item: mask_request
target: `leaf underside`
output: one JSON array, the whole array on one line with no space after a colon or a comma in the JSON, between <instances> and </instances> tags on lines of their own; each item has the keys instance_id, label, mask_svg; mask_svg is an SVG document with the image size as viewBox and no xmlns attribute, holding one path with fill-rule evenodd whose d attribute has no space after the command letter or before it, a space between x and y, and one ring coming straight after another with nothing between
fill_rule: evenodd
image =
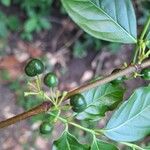
<instances>
[{"instance_id":1,"label":"leaf underside","mask_svg":"<svg viewBox=\"0 0 150 150\"><path fill-rule=\"evenodd\" d=\"M105 130L104 134L111 139L115 140L116 141L125 141L130 142L137 141L143 138L149 134L150 132L150 86L148 87L146 87L137 89L129 99L128 101L124 102L114 114L108 123Z\"/></svg>"},{"instance_id":2,"label":"leaf underside","mask_svg":"<svg viewBox=\"0 0 150 150\"><path fill-rule=\"evenodd\" d=\"M82 120L89 120L96 121L100 119L105 116L105 114L107 111L115 109L118 105L119 104L122 102L124 93L125 90L121 87L117 85L113 85L110 83L106 83L108 84L102 85L100 86L89 90L82 93L85 99L87 104L87 108L82 112L77 114L76 117L77 119Z\"/></svg>"}]
</instances>

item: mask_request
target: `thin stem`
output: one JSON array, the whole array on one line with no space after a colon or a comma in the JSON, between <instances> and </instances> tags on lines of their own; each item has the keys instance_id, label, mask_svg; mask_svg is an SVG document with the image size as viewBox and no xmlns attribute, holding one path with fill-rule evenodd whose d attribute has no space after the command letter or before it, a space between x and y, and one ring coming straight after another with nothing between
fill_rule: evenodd
<instances>
[{"instance_id":1,"label":"thin stem","mask_svg":"<svg viewBox=\"0 0 150 150\"><path fill-rule=\"evenodd\" d=\"M146 61L141 64L132 65L126 68L115 74L112 74L108 76L101 79L97 80L96 81L85 84L71 91L65 96L64 101L68 99L71 96L75 94L85 92L83 91L89 90L93 88L107 83L121 76L124 76L134 72L137 72L145 68L150 67L150 60L148 60ZM0 124L0 128L3 128L15 123L21 120L28 118L32 116L40 113L45 112L45 106L47 110L48 111L51 107L51 105L50 104L48 108L44 105L42 105L42 109L40 106L37 110L33 110L33 108L29 111L32 111L32 114L27 112L26 111L26 116L24 119L24 115L21 114L9 119L4 120L6 121L1 121ZM52 103L51 99L45 94L45 98L46 98L50 101L46 103ZM19 120L18 118L19 115Z\"/></svg>"},{"instance_id":2,"label":"thin stem","mask_svg":"<svg viewBox=\"0 0 150 150\"><path fill-rule=\"evenodd\" d=\"M68 122L68 124L72 125L78 128L88 132L95 135L99 135L99 133L98 133L93 130L86 128L80 125L73 122Z\"/></svg>"},{"instance_id":3,"label":"thin stem","mask_svg":"<svg viewBox=\"0 0 150 150\"><path fill-rule=\"evenodd\" d=\"M51 112L50 113L51 115L55 117L57 117L57 119L58 119L64 123L65 124L69 124L74 126L85 131L90 133L94 135L100 135L100 133L95 131L91 129L86 128L80 125L73 122L71 122L68 120L64 118L63 118L58 115L57 116L55 115ZM60 113L59 112L59 114L60 114Z\"/></svg>"},{"instance_id":4,"label":"thin stem","mask_svg":"<svg viewBox=\"0 0 150 150\"><path fill-rule=\"evenodd\" d=\"M52 104L56 105L56 104L44 91L43 93L43 97L50 101Z\"/></svg>"},{"instance_id":5,"label":"thin stem","mask_svg":"<svg viewBox=\"0 0 150 150\"><path fill-rule=\"evenodd\" d=\"M60 92L61 91L57 90L55 92L55 101L58 106L59 106L58 102L60 94Z\"/></svg>"},{"instance_id":6,"label":"thin stem","mask_svg":"<svg viewBox=\"0 0 150 150\"><path fill-rule=\"evenodd\" d=\"M58 114L56 116L54 120L54 122L56 122L61 113L61 110L58 110Z\"/></svg>"},{"instance_id":7,"label":"thin stem","mask_svg":"<svg viewBox=\"0 0 150 150\"><path fill-rule=\"evenodd\" d=\"M150 15L147 22L145 25L140 37L140 40L144 40L143 39L150 25Z\"/></svg>"},{"instance_id":8,"label":"thin stem","mask_svg":"<svg viewBox=\"0 0 150 150\"><path fill-rule=\"evenodd\" d=\"M135 51L135 52L133 60L133 63L134 65L137 61L138 54L140 57L141 53L141 44L140 44L142 42L145 35L150 25L150 15L147 22L148 23L146 23L142 32L139 40L136 46ZM139 42L140 42L140 43L139 43Z\"/></svg>"},{"instance_id":9,"label":"thin stem","mask_svg":"<svg viewBox=\"0 0 150 150\"><path fill-rule=\"evenodd\" d=\"M60 105L66 96L67 94L67 92L63 92L62 96L59 101L58 103L58 107Z\"/></svg>"},{"instance_id":10,"label":"thin stem","mask_svg":"<svg viewBox=\"0 0 150 150\"><path fill-rule=\"evenodd\" d=\"M24 96L34 95L38 95L40 93L34 92L24 92Z\"/></svg>"},{"instance_id":11,"label":"thin stem","mask_svg":"<svg viewBox=\"0 0 150 150\"><path fill-rule=\"evenodd\" d=\"M36 92L37 91L37 87L32 83L30 82L26 83L30 86L30 89L31 87L33 92L33 88Z\"/></svg>"},{"instance_id":12,"label":"thin stem","mask_svg":"<svg viewBox=\"0 0 150 150\"><path fill-rule=\"evenodd\" d=\"M138 52L139 47L140 46L136 45L135 52L133 60L133 64L135 64L136 63L139 51Z\"/></svg>"},{"instance_id":13,"label":"thin stem","mask_svg":"<svg viewBox=\"0 0 150 150\"><path fill-rule=\"evenodd\" d=\"M41 82L38 74L36 77L36 82L38 90L39 91L41 91Z\"/></svg>"},{"instance_id":14,"label":"thin stem","mask_svg":"<svg viewBox=\"0 0 150 150\"><path fill-rule=\"evenodd\" d=\"M145 58L149 57L150 53L150 49L149 49L146 54L145 56L147 57Z\"/></svg>"},{"instance_id":15,"label":"thin stem","mask_svg":"<svg viewBox=\"0 0 150 150\"><path fill-rule=\"evenodd\" d=\"M60 111L59 110L59 115L57 113L57 116L51 112L49 113L53 116L58 118L56 119L58 119L64 123L65 124L69 123L68 122L67 120L59 116L60 115Z\"/></svg>"},{"instance_id":16,"label":"thin stem","mask_svg":"<svg viewBox=\"0 0 150 150\"><path fill-rule=\"evenodd\" d=\"M130 143L125 142L121 142L121 144L126 145L132 148L139 150L146 150L144 149L141 147L140 147L137 145Z\"/></svg>"}]
</instances>

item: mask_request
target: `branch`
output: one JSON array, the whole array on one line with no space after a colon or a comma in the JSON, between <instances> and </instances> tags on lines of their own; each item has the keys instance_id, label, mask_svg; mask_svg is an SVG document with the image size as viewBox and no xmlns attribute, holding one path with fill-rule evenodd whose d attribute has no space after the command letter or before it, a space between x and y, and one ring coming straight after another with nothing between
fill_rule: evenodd
<instances>
[{"instance_id":1,"label":"branch","mask_svg":"<svg viewBox=\"0 0 150 150\"><path fill-rule=\"evenodd\" d=\"M35 115L40 114L40 113L48 111L48 109L52 106L50 101L46 101L48 102L43 102L42 104L37 106L26 112L20 114L11 118L0 122L0 129L16 123L23 120Z\"/></svg>"},{"instance_id":2,"label":"branch","mask_svg":"<svg viewBox=\"0 0 150 150\"><path fill-rule=\"evenodd\" d=\"M109 75L109 76L103 78L90 83L85 84L69 92L68 93L64 99L65 100L66 100L71 96L75 94L84 92L85 91L90 90L90 89L98 86L101 85L105 84L121 76L124 76L130 74L134 72L138 72L145 68L150 67L150 60L148 60L140 64L132 65L124 69L117 73ZM35 115L48 111L51 107L52 105L50 101L46 101L48 102L44 102L40 105L28 111L13 117L0 122L0 129L16 123L23 120Z\"/></svg>"},{"instance_id":3,"label":"branch","mask_svg":"<svg viewBox=\"0 0 150 150\"><path fill-rule=\"evenodd\" d=\"M132 65L116 73L112 74L109 75L101 79L97 80L94 82L85 84L69 92L68 93L66 97L64 98L66 99L75 94L80 93L81 93L95 87L102 85L114 80L119 77L122 76L124 76L130 74L134 72L138 72L145 68L150 67L150 60L148 60L146 61L141 64Z\"/></svg>"}]
</instances>

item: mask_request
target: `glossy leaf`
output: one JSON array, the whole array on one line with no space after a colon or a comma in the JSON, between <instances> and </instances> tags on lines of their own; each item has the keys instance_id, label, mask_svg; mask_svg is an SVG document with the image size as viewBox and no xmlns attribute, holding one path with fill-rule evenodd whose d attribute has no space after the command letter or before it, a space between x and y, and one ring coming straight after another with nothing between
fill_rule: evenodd
<instances>
[{"instance_id":1,"label":"glossy leaf","mask_svg":"<svg viewBox=\"0 0 150 150\"><path fill-rule=\"evenodd\" d=\"M122 87L115 85L111 85L113 84L109 83L104 85L91 89L90 90L83 93L81 94L83 95L85 99L87 104L87 108L82 112L78 114L77 114L76 118L80 120L95 120L95 121L100 119L101 118L105 116L105 113L106 111L115 109L119 103L123 100L124 89Z\"/></svg>"},{"instance_id":2,"label":"glossy leaf","mask_svg":"<svg viewBox=\"0 0 150 150\"><path fill-rule=\"evenodd\" d=\"M53 145L52 150L89 150L89 146L85 145L79 143L75 137L68 132L66 130L61 137L56 141L54 141Z\"/></svg>"},{"instance_id":3,"label":"glossy leaf","mask_svg":"<svg viewBox=\"0 0 150 150\"><path fill-rule=\"evenodd\" d=\"M119 150L116 146L110 143L107 143L103 141L97 140L99 139L94 139L92 145L91 144L91 149L89 150Z\"/></svg>"},{"instance_id":4,"label":"glossy leaf","mask_svg":"<svg viewBox=\"0 0 150 150\"><path fill-rule=\"evenodd\" d=\"M137 39L136 23L136 19L134 10L132 4L130 0L62 0L63 5L70 16L80 27L88 33L97 38L105 40L114 42L127 43L135 43L137 42L136 37Z\"/></svg>"},{"instance_id":5,"label":"glossy leaf","mask_svg":"<svg viewBox=\"0 0 150 150\"><path fill-rule=\"evenodd\" d=\"M150 86L148 87L146 87L137 89L129 99L129 100L123 103L120 107L114 114L108 123L105 130L104 134L111 139L115 140L116 141L125 141L130 142L139 140L143 138L149 134L150 132Z\"/></svg>"},{"instance_id":6,"label":"glossy leaf","mask_svg":"<svg viewBox=\"0 0 150 150\"><path fill-rule=\"evenodd\" d=\"M10 7L11 1L12 0L1 0L1 3L4 5L8 7L9 5Z\"/></svg>"}]
</instances>

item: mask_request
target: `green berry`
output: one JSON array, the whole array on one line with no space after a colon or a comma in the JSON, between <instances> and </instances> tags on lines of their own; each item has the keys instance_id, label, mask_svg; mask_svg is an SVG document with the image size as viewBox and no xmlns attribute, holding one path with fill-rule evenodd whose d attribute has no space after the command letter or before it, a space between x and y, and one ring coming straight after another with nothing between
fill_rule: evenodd
<instances>
[{"instance_id":1,"label":"green berry","mask_svg":"<svg viewBox=\"0 0 150 150\"><path fill-rule=\"evenodd\" d=\"M42 62L38 59L31 59L27 64L25 68L25 71L26 75L27 75L31 77L37 76L39 74L43 73L44 69L44 66Z\"/></svg>"},{"instance_id":2,"label":"green berry","mask_svg":"<svg viewBox=\"0 0 150 150\"><path fill-rule=\"evenodd\" d=\"M79 113L85 110L87 106L87 104L83 95L79 94L76 94L70 97L70 105L72 106L72 110L75 112L78 112Z\"/></svg>"},{"instance_id":3,"label":"green berry","mask_svg":"<svg viewBox=\"0 0 150 150\"><path fill-rule=\"evenodd\" d=\"M50 123L45 121L46 122L43 122L40 126L40 133L43 134L48 134L52 132L53 128L53 127Z\"/></svg>"},{"instance_id":4,"label":"green berry","mask_svg":"<svg viewBox=\"0 0 150 150\"><path fill-rule=\"evenodd\" d=\"M144 80L150 80L150 68L145 68L147 69L144 69L141 71L142 77Z\"/></svg>"},{"instance_id":5,"label":"green berry","mask_svg":"<svg viewBox=\"0 0 150 150\"><path fill-rule=\"evenodd\" d=\"M119 84L123 82L125 78L124 76L121 76L116 79L110 82L113 84ZM118 72L122 70L120 69L114 69L111 74L117 73Z\"/></svg>"},{"instance_id":6,"label":"green berry","mask_svg":"<svg viewBox=\"0 0 150 150\"><path fill-rule=\"evenodd\" d=\"M46 76L44 78L44 84L48 86L48 87L52 87L52 88L57 86L58 84L58 79L55 73L49 72L51 73L46 74Z\"/></svg>"}]
</instances>

